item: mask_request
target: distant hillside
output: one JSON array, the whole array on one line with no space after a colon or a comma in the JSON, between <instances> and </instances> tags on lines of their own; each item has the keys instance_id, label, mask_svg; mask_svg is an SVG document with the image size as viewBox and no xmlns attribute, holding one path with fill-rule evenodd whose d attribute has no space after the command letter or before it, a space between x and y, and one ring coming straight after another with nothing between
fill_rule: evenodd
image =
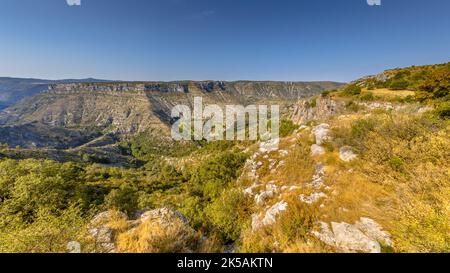
<instances>
[{"instance_id":1,"label":"distant hillside","mask_svg":"<svg viewBox=\"0 0 450 273\"><path fill-rule=\"evenodd\" d=\"M324 91L340 87L343 84L331 82L254 82L250 81L228 82L204 82L182 81L178 82L145 82L87 83L77 83L50 85L47 91L25 99L0 113L0 125L7 126L8 130L16 133L3 133L0 137L0 142L25 147L74 147L69 143L79 143L79 134L73 133L58 137L59 141L43 141L36 133L30 134L22 131L22 128L38 128L36 132L45 131L44 127L48 127L48 132L53 127L75 130L83 129L89 131L93 137L100 131L104 133L114 133L120 135L138 133L156 129L168 135L171 120L170 115L172 107L178 104L191 105L195 96L202 96L204 104L241 104L245 105L257 103L274 102L281 104L293 104L299 99L316 95ZM16 139L17 132L23 132L25 136ZM69 139L73 135L76 139ZM32 126L23 127L27 124Z\"/></svg>"},{"instance_id":2,"label":"distant hillside","mask_svg":"<svg viewBox=\"0 0 450 273\"><path fill-rule=\"evenodd\" d=\"M387 70L380 74L363 78L354 82L358 85L366 88L370 90L385 88L392 90L411 90L421 92L420 96L424 99L427 98L443 98L449 95L450 85L450 61L449 63L443 64L420 66L416 66Z\"/></svg>"},{"instance_id":3,"label":"distant hillside","mask_svg":"<svg viewBox=\"0 0 450 273\"><path fill-rule=\"evenodd\" d=\"M67 83L90 82L105 82L104 80L92 79L77 79L55 80L57 81L52 80L32 79L18 78L0 77L0 110L8 107L14 104L24 98L30 96L37 94L47 89L50 84Z\"/></svg>"},{"instance_id":4,"label":"distant hillside","mask_svg":"<svg viewBox=\"0 0 450 273\"><path fill-rule=\"evenodd\" d=\"M387 100L399 102L416 102L425 103L434 108L440 117L446 119L450 118L450 63L421 66L416 66L387 70L377 75L365 77L357 80L340 89L337 93L340 96L348 97L352 99L368 101L380 100Z\"/></svg>"}]
</instances>

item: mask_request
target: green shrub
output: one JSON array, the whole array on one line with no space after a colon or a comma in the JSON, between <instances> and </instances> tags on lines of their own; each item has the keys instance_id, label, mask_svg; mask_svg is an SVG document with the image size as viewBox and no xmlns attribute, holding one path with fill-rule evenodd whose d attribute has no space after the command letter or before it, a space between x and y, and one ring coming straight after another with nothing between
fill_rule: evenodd
<instances>
[{"instance_id":1,"label":"green shrub","mask_svg":"<svg viewBox=\"0 0 450 273\"><path fill-rule=\"evenodd\" d=\"M354 112L358 112L360 110L360 106L356 103L353 101L347 102L345 106L347 110Z\"/></svg>"},{"instance_id":2,"label":"green shrub","mask_svg":"<svg viewBox=\"0 0 450 273\"><path fill-rule=\"evenodd\" d=\"M67 246L68 242L75 240L82 242L78 237L86 223L89 216L82 213L82 208L75 205L70 205L66 210L55 212L45 208L37 209L34 221L30 223L26 223L15 221L10 222L7 226L0 227L0 253L50 253L54 252L62 253L68 251Z\"/></svg>"},{"instance_id":3,"label":"green shrub","mask_svg":"<svg viewBox=\"0 0 450 273\"><path fill-rule=\"evenodd\" d=\"M374 130L376 126L376 121L373 119L362 119L354 122L351 127L351 137L359 140L363 140L364 138L369 132Z\"/></svg>"},{"instance_id":4,"label":"green shrub","mask_svg":"<svg viewBox=\"0 0 450 273\"><path fill-rule=\"evenodd\" d=\"M450 119L450 101L446 101L441 103L440 103L437 108L437 115L442 119Z\"/></svg>"},{"instance_id":5,"label":"green shrub","mask_svg":"<svg viewBox=\"0 0 450 273\"><path fill-rule=\"evenodd\" d=\"M360 95L362 91L360 86L359 86L355 84L350 84L343 90L342 94L346 96L353 96Z\"/></svg>"},{"instance_id":6,"label":"green shrub","mask_svg":"<svg viewBox=\"0 0 450 273\"><path fill-rule=\"evenodd\" d=\"M332 92L336 92L336 90L332 90L328 91L325 91L321 93L321 97L324 98L325 98L329 97Z\"/></svg>"},{"instance_id":7,"label":"green shrub","mask_svg":"<svg viewBox=\"0 0 450 273\"><path fill-rule=\"evenodd\" d=\"M397 81L393 81L390 85L390 88L393 90L402 90L407 89L409 85L408 81L404 80L395 80Z\"/></svg>"},{"instance_id":8,"label":"green shrub","mask_svg":"<svg viewBox=\"0 0 450 273\"><path fill-rule=\"evenodd\" d=\"M130 214L134 213L138 207L138 193L136 188L132 186L127 184L123 184L117 189L113 189L105 198L105 206L109 209L117 209L121 211L124 211Z\"/></svg>"},{"instance_id":9,"label":"green shrub","mask_svg":"<svg viewBox=\"0 0 450 273\"><path fill-rule=\"evenodd\" d=\"M300 127L299 126L295 124L294 124L292 120L287 120L283 119L280 123L280 137L286 137L290 135L296 130Z\"/></svg>"},{"instance_id":10,"label":"green shrub","mask_svg":"<svg viewBox=\"0 0 450 273\"><path fill-rule=\"evenodd\" d=\"M395 171L402 172L404 170L404 166L405 164L404 160L399 157L395 156L388 161L388 165Z\"/></svg>"},{"instance_id":11,"label":"green shrub","mask_svg":"<svg viewBox=\"0 0 450 273\"><path fill-rule=\"evenodd\" d=\"M375 96L373 94L369 92L370 93L367 93L363 95L360 96L360 100L365 101L373 101L375 100Z\"/></svg>"},{"instance_id":12,"label":"green shrub","mask_svg":"<svg viewBox=\"0 0 450 273\"><path fill-rule=\"evenodd\" d=\"M224 242L233 242L239 239L244 222L248 220L250 216L249 208L251 204L251 200L246 197L240 189L232 189L226 190L211 204L207 207L206 212L208 218L221 235Z\"/></svg>"},{"instance_id":13,"label":"green shrub","mask_svg":"<svg viewBox=\"0 0 450 273\"><path fill-rule=\"evenodd\" d=\"M106 156L90 154L86 153L82 153L82 154L81 158L83 162L90 163L106 164L110 164L111 163L110 159Z\"/></svg>"},{"instance_id":14,"label":"green shrub","mask_svg":"<svg viewBox=\"0 0 450 273\"><path fill-rule=\"evenodd\" d=\"M408 95L410 96L402 97L398 98L397 101L401 103L412 103L416 102L416 98L414 96Z\"/></svg>"},{"instance_id":15,"label":"green shrub","mask_svg":"<svg viewBox=\"0 0 450 273\"><path fill-rule=\"evenodd\" d=\"M240 153L235 153L231 151L227 151L218 155L212 159L205 162L200 166L194 170L192 172L191 178L189 182L189 191L197 195L204 197L209 200L217 198L222 191L229 183L233 181L239 176L241 168L245 164L246 156Z\"/></svg>"},{"instance_id":16,"label":"green shrub","mask_svg":"<svg viewBox=\"0 0 450 273\"><path fill-rule=\"evenodd\" d=\"M185 198L184 198L183 202L179 210L188 219L191 225L192 226L196 229L198 229L204 226L205 226L205 214L204 210L207 203L202 201L202 198L198 196L190 196Z\"/></svg>"},{"instance_id":17,"label":"green shrub","mask_svg":"<svg viewBox=\"0 0 450 273\"><path fill-rule=\"evenodd\" d=\"M0 162L0 185L2 189L0 192L0 197L2 202L0 208L4 213L22 215L24 222L32 222L39 209L47 209L53 211L65 210L70 204L80 201L86 205L85 190L81 178L83 173L81 168L77 164L71 163L66 163L62 164L51 161L23 160L24 161L7 160Z\"/></svg>"}]
</instances>

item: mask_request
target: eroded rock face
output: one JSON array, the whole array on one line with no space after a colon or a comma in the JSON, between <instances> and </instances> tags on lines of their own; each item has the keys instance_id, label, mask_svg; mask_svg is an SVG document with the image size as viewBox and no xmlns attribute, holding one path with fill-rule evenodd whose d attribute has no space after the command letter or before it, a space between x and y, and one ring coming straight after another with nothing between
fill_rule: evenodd
<instances>
[{"instance_id":1,"label":"eroded rock face","mask_svg":"<svg viewBox=\"0 0 450 273\"><path fill-rule=\"evenodd\" d=\"M0 136L7 134L9 136L0 141L11 146L55 148L55 142L60 146L64 146L65 141L58 141L61 137L53 137L47 134L32 134L30 138L24 132L19 139L13 137L24 130L15 127L29 124L40 123L47 126L70 130L79 130L88 131L83 135L106 132L121 135L141 133L156 130L165 137L170 137L170 128L174 121L170 114L173 107L177 105L191 105L194 98L201 96L205 104L216 104L222 107L226 105L249 105L261 102L275 101L282 106L289 105L295 100L316 95L329 88L334 89L341 84L321 82L313 83L291 82L253 82L249 81L233 82L188 81L166 82L134 82L78 83L50 85L45 92L39 85L39 90L34 91L30 90L30 94L37 94L31 97L16 96L18 85L14 84L11 86L0 78L0 108L13 102L12 106L0 112L0 125L6 126ZM75 144L80 146L94 140L90 138ZM50 82L42 83L42 87L46 87ZM26 83L32 86L37 87L34 83ZM1 90L6 85L7 90Z\"/></svg>"},{"instance_id":2,"label":"eroded rock face","mask_svg":"<svg viewBox=\"0 0 450 273\"><path fill-rule=\"evenodd\" d=\"M331 230L328 223L320 222L320 231L314 231L312 234L328 245L335 247L339 252L353 252L376 253L381 253L381 247L380 243L389 246L393 245L392 240L389 233L383 231L382 227L372 219L363 217L353 225L346 223L341 223L331 222Z\"/></svg>"},{"instance_id":3,"label":"eroded rock face","mask_svg":"<svg viewBox=\"0 0 450 273\"><path fill-rule=\"evenodd\" d=\"M299 101L295 108L292 116L292 120L299 125L304 124L312 120L324 120L330 117L338 114L345 108L343 103L334 100L330 98L317 98L316 105L312 108L310 100L303 100Z\"/></svg>"},{"instance_id":4,"label":"eroded rock face","mask_svg":"<svg viewBox=\"0 0 450 273\"><path fill-rule=\"evenodd\" d=\"M198 83L199 88L204 91L207 92L211 92L217 89L219 89L223 91L226 90L226 83L222 81L218 81L216 82L202 82Z\"/></svg>"},{"instance_id":5,"label":"eroded rock face","mask_svg":"<svg viewBox=\"0 0 450 273\"><path fill-rule=\"evenodd\" d=\"M345 146L340 149L340 159L345 162L349 162L354 160L357 159L358 155L354 152L352 147L348 146Z\"/></svg>"},{"instance_id":6,"label":"eroded rock face","mask_svg":"<svg viewBox=\"0 0 450 273\"><path fill-rule=\"evenodd\" d=\"M145 91L160 92L169 92L188 93L189 89L188 84L184 83L183 84L177 83L148 83L150 84L145 84L144 89Z\"/></svg>"}]
</instances>

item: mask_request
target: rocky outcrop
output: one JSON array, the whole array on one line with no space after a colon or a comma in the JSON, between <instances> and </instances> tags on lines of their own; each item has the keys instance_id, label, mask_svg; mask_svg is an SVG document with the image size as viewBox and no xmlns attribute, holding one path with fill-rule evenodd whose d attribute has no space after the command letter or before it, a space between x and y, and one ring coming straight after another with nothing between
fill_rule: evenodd
<instances>
[{"instance_id":1,"label":"rocky outcrop","mask_svg":"<svg viewBox=\"0 0 450 273\"><path fill-rule=\"evenodd\" d=\"M111 223L112 221L121 219L125 221L129 218L125 214L118 212L110 211L106 211L96 215L90 222L90 226L88 230L89 235L94 238L95 247L98 252L116 252L115 235L116 237L115 230L112 228Z\"/></svg>"},{"instance_id":2,"label":"rocky outcrop","mask_svg":"<svg viewBox=\"0 0 450 273\"><path fill-rule=\"evenodd\" d=\"M351 251L359 251L367 253L380 253L381 249L380 244L376 241L371 239L365 234L356 227L356 226L345 223L338 223L332 222L332 229L335 237L334 238L337 248L341 249L346 252Z\"/></svg>"},{"instance_id":3,"label":"rocky outcrop","mask_svg":"<svg viewBox=\"0 0 450 273\"><path fill-rule=\"evenodd\" d=\"M391 237L390 234L384 231L383 230L382 226L380 225L372 219L365 217L361 217L360 220L355 223L355 227L356 227L364 233L370 238L379 242L384 245L392 247L393 246L393 242Z\"/></svg>"},{"instance_id":4,"label":"rocky outcrop","mask_svg":"<svg viewBox=\"0 0 450 273\"><path fill-rule=\"evenodd\" d=\"M321 192L315 192L309 195L307 195L301 194L299 198L301 202L308 204L313 204L319 201L323 198L326 198L327 196L325 193Z\"/></svg>"},{"instance_id":5,"label":"rocky outcrop","mask_svg":"<svg viewBox=\"0 0 450 273\"><path fill-rule=\"evenodd\" d=\"M346 223L341 223L331 222L331 230L329 224L322 222L320 224L320 231L315 231L311 233L326 244L335 247L340 252L353 252L376 253L381 253L381 247L380 243L387 246L392 246L392 241L389 233L383 231L381 226L373 220L369 218L362 218L353 225Z\"/></svg>"},{"instance_id":6,"label":"rocky outcrop","mask_svg":"<svg viewBox=\"0 0 450 273\"><path fill-rule=\"evenodd\" d=\"M165 208L159 208L161 209L157 209L144 212L140 215L139 220L139 221L143 222L150 221L160 221L163 226L167 226L172 225L173 221L178 220L187 225L189 224L189 223L187 219L184 215L179 212L170 210L171 209Z\"/></svg>"},{"instance_id":7,"label":"rocky outcrop","mask_svg":"<svg viewBox=\"0 0 450 273\"><path fill-rule=\"evenodd\" d=\"M189 225L188 221L181 213L165 208L161 208L143 212L137 220L133 221L129 224L131 228L118 236L118 252L145 253L191 253L196 251L201 241L201 236L193 229Z\"/></svg>"},{"instance_id":8,"label":"rocky outcrop","mask_svg":"<svg viewBox=\"0 0 450 273\"><path fill-rule=\"evenodd\" d=\"M305 185L310 188L317 189L319 189L323 187L324 185L325 167L324 165L319 163L320 164L317 164L315 168L315 172L311 181Z\"/></svg>"},{"instance_id":9,"label":"rocky outcrop","mask_svg":"<svg viewBox=\"0 0 450 273\"><path fill-rule=\"evenodd\" d=\"M145 91L156 92L170 92L187 93L189 92L189 88L188 84L184 83L149 83L151 84L146 84L144 85L144 89Z\"/></svg>"},{"instance_id":10,"label":"rocky outcrop","mask_svg":"<svg viewBox=\"0 0 450 273\"><path fill-rule=\"evenodd\" d=\"M76 93L81 91L86 92L130 92L145 91L145 85L140 83L134 83L120 82L118 83L77 83L57 84L53 84L48 87L47 93L58 94Z\"/></svg>"},{"instance_id":11,"label":"rocky outcrop","mask_svg":"<svg viewBox=\"0 0 450 273\"><path fill-rule=\"evenodd\" d=\"M254 195L254 191L260 187L260 185L256 183L255 183L249 187L245 189L244 190L244 194L248 196L252 196Z\"/></svg>"},{"instance_id":12,"label":"rocky outcrop","mask_svg":"<svg viewBox=\"0 0 450 273\"><path fill-rule=\"evenodd\" d=\"M296 105L293 113L291 118L295 124L301 125L313 120L322 121L328 118L338 114L345 109L345 104L342 102L334 100L330 98L325 98L319 97L312 104L311 100L300 100Z\"/></svg>"},{"instance_id":13,"label":"rocky outcrop","mask_svg":"<svg viewBox=\"0 0 450 273\"><path fill-rule=\"evenodd\" d=\"M320 156L325 154L326 152L324 148L324 147L321 146L316 144L313 144L311 147L311 155L314 156Z\"/></svg>"},{"instance_id":14,"label":"rocky outcrop","mask_svg":"<svg viewBox=\"0 0 450 273\"><path fill-rule=\"evenodd\" d=\"M107 211L97 214L91 221L88 228L88 234L94 239L94 252L105 252L109 253L116 252L158 252L172 249L177 252L193 251L197 243L200 239L197 234L189 225L187 218L180 213L166 208L153 209L155 210L142 211L136 215L137 219L131 220L123 213L115 211Z\"/></svg>"},{"instance_id":15,"label":"rocky outcrop","mask_svg":"<svg viewBox=\"0 0 450 273\"><path fill-rule=\"evenodd\" d=\"M330 132L331 134L330 125L325 123L324 123L317 126L312 130L312 134L314 135L316 142L317 145L321 145L326 141L332 140L331 139Z\"/></svg>"},{"instance_id":16,"label":"rocky outcrop","mask_svg":"<svg viewBox=\"0 0 450 273\"><path fill-rule=\"evenodd\" d=\"M255 201L256 205L261 206L269 199L273 197L278 191L278 189L276 185L272 183L268 183L266 186L266 190L261 192L255 196Z\"/></svg>"},{"instance_id":17,"label":"rocky outcrop","mask_svg":"<svg viewBox=\"0 0 450 273\"><path fill-rule=\"evenodd\" d=\"M261 214L254 214L252 217L252 229L255 231L265 226L271 225L275 223L276 221L277 216L287 209L288 205L285 201L280 201L268 209L265 213Z\"/></svg>"},{"instance_id":18,"label":"rocky outcrop","mask_svg":"<svg viewBox=\"0 0 450 273\"><path fill-rule=\"evenodd\" d=\"M339 155L341 160L345 162L349 162L354 160L357 159L358 155L354 152L352 147L348 146L345 146L341 148L340 149Z\"/></svg>"},{"instance_id":19,"label":"rocky outcrop","mask_svg":"<svg viewBox=\"0 0 450 273\"><path fill-rule=\"evenodd\" d=\"M320 200L328 197L327 194L322 191L323 190L328 188L329 187L325 187L324 181L325 171L325 166L320 163L316 165L316 170L311 182L307 183L306 184L305 186L314 190L315 191L308 195L302 193L299 197L299 200L304 203L311 205L316 203L320 201Z\"/></svg>"},{"instance_id":20,"label":"rocky outcrop","mask_svg":"<svg viewBox=\"0 0 450 273\"><path fill-rule=\"evenodd\" d=\"M264 142L260 143L259 153L269 153L274 151L278 151L279 139L274 139Z\"/></svg>"},{"instance_id":21,"label":"rocky outcrop","mask_svg":"<svg viewBox=\"0 0 450 273\"><path fill-rule=\"evenodd\" d=\"M403 109L404 109L408 106L396 103L386 102L381 101L379 102L357 102L357 104L367 110L377 110L375 109L388 110L386 111L393 110L397 111Z\"/></svg>"},{"instance_id":22,"label":"rocky outcrop","mask_svg":"<svg viewBox=\"0 0 450 273\"><path fill-rule=\"evenodd\" d=\"M325 154L326 153L325 148L321 145L325 143L327 141L331 140L331 134L330 125L325 123L323 123L313 128L312 133L316 143L311 146L311 155L314 156L320 156Z\"/></svg>"}]
</instances>

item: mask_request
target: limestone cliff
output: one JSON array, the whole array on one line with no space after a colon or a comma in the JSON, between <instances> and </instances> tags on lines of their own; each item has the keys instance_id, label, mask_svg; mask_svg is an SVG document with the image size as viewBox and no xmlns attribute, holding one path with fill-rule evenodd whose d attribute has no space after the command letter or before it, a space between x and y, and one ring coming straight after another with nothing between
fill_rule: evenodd
<instances>
[{"instance_id":1,"label":"limestone cliff","mask_svg":"<svg viewBox=\"0 0 450 273\"><path fill-rule=\"evenodd\" d=\"M141 132L151 129L157 129L167 133L170 125L170 113L173 106L180 104L192 106L194 97L201 96L204 104L217 104L221 105L232 104L249 104L273 102L281 104L291 104L299 99L315 95L325 90L335 88L341 84L329 82L254 82L250 81L230 82L208 81L199 82L189 81L182 81L178 82L138 82L98 83L77 83L50 85L48 90L35 96L27 98L0 113L0 125L13 127L33 123L37 123L52 127L58 127L68 129L86 129L107 133L130 134ZM7 139L0 138L0 142L11 142ZM42 146L38 142L36 146Z\"/></svg>"},{"instance_id":2,"label":"limestone cliff","mask_svg":"<svg viewBox=\"0 0 450 273\"><path fill-rule=\"evenodd\" d=\"M334 116L340 112L344 109L344 102L331 99L332 98L324 98L320 97L312 100L308 99L304 100L300 100L295 106L291 117L294 122L299 125L305 124L309 121L314 120L324 120L330 117Z\"/></svg>"}]
</instances>

